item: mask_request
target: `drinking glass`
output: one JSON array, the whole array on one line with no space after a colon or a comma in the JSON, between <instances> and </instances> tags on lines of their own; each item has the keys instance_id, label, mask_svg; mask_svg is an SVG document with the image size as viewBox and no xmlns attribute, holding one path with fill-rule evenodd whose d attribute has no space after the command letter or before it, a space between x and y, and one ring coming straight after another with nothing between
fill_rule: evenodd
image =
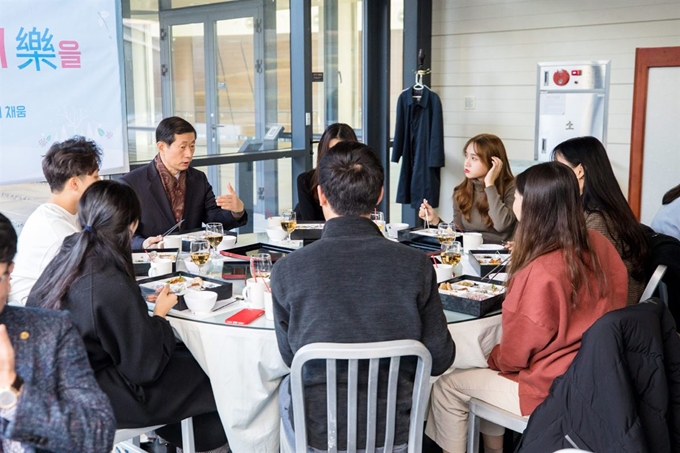
<instances>
[{"instance_id":1,"label":"drinking glass","mask_svg":"<svg viewBox=\"0 0 680 453\"><path fill-rule=\"evenodd\" d=\"M437 238L441 244L450 244L454 241L455 237L455 228L454 224L450 223L443 222L438 225L437 234Z\"/></svg>"},{"instance_id":2,"label":"drinking glass","mask_svg":"<svg viewBox=\"0 0 680 453\"><path fill-rule=\"evenodd\" d=\"M296 215L295 211L286 211L281 214L281 224L282 228L286 231L287 235L286 242L291 242L291 233L295 230L296 226Z\"/></svg>"},{"instance_id":3,"label":"drinking glass","mask_svg":"<svg viewBox=\"0 0 680 453\"><path fill-rule=\"evenodd\" d=\"M193 263L198 266L199 270L199 275L204 275L204 269L206 264L209 263L210 257L210 245L209 240L203 239L192 241L190 245L190 258Z\"/></svg>"},{"instance_id":4,"label":"drinking glass","mask_svg":"<svg viewBox=\"0 0 680 453\"><path fill-rule=\"evenodd\" d=\"M383 212L379 211L373 211L370 215L370 220L371 220L379 227L380 231L384 234L385 228L385 223L384 216Z\"/></svg>"},{"instance_id":5,"label":"drinking glass","mask_svg":"<svg viewBox=\"0 0 680 453\"><path fill-rule=\"evenodd\" d=\"M441 260L443 264L448 264L455 267L460 263L461 259L461 246L460 242L455 241L451 243L441 243Z\"/></svg>"},{"instance_id":6,"label":"drinking glass","mask_svg":"<svg viewBox=\"0 0 680 453\"><path fill-rule=\"evenodd\" d=\"M213 252L213 258L217 257L217 252L216 247L222 242L224 234L223 224L219 223L207 223L206 226L206 234L205 238L210 244L212 248Z\"/></svg>"},{"instance_id":7,"label":"drinking glass","mask_svg":"<svg viewBox=\"0 0 680 453\"><path fill-rule=\"evenodd\" d=\"M251 272L255 278L264 278L269 279L271 274L272 268L272 262L271 255L267 253L260 253L252 256L251 259Z\"/></svg>"}]
</instances>

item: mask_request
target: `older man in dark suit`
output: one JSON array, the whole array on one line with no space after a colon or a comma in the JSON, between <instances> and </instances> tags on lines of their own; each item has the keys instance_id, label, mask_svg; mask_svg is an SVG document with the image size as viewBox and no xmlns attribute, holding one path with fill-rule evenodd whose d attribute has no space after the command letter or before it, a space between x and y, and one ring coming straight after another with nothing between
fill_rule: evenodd
<instances>
[{"instance_id":1,"label":"older man in dark suit","mask_svg":"<svg viewBox=\"0 0 680 453\"><path fill-rule=\"evenodd\" d=\"M203 223L215 222L222 223L225 230L245 225L248 219L244 204L229 183L227 194L216 198L211 186L203 172L190 167L195 148L196 131L190 123L179 117L170 117L162 120L156 130L158 154L151 163L134 170L122 177L122 181L134 189L142 205L142 217L132 242L132 248L147 248L161 241L160 235L182 220L181 230L200 229Z\"/></svg>"},{"instance_id":2,"label":"older man in dark suit","mask_svg":"<svg viewBox=\"0 0 680 453\"><path fill-rule=\"evenodd\" d=\"M0 452L110 452L117 423L107 396L100 389L91 370L83 343L67 313L22 307L6 306L10 286L9 282L16 250L17 236L9 220L0 213Z\"/></svg>"}]
</instances>

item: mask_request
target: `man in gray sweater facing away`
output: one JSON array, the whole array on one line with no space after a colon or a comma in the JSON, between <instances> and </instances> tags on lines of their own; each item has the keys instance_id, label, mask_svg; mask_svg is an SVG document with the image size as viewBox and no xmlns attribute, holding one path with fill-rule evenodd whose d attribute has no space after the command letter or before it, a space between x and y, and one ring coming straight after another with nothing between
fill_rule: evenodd
<instances>
[{"instance_id":1,"label":"man in gray sweater facing away","mask_svg":"<svg viewBox=\"0 0 680 453\"><path fill-rule=\"evenodd\" d=\"M438 292L434 270L426 254L384 238L379 229L368 217L382 198L384 172L378 157L371 148L356 142L341 142L328 151L319 164L319 199L327 221L320 240L279 260L273 268L271 279L277 340L284 362L290 366L296 351L308 343L321 342L352 343L412 339L422 342L432 354L432 375L439 375L449 368L455 358L455 346L449 333ZM308 441L311 446L322 451L327 449L325 363L311 363L304 372ZM415 358L402 359L398 388L395 451L406 451L412 387L416 364ZM338 450L346 450L346 373L338 366ZM359 370L360 377L358 415L358 445L366 445L366 408L365 395L366 367ZM289 382L286 377L280 390L280 403L285 430L291 434L293 416L290 400ZM379 402L387 389L387 376L382 370L389 363L381 363L381 377L379 384ZM378 408L377 433L385 431L385 406Z\"/></svg>"}]
</instances>

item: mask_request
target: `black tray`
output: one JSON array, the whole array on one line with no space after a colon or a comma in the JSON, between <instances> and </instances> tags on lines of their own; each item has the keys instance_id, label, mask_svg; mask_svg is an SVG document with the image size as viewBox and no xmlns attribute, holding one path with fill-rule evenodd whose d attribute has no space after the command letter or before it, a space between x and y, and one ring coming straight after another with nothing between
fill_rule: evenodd
<instances>
[{"instance_id":1,"label":"black tray","mask_svg":"<svg viewBox=\"0 0 680 453\"><path fill-rule=\"evenodd\" d=\"M310 229L306 229L296 228L291 234L291 240L303 240L303 245L307 245L321 238L323 227L321 228ZM312 221L298 221L297 224L299 226L307 224L324 224L324 222Z\"/></svg>"},{"instance_id":2,"label":"black tray","mask_svg":"<svg viewBox=\"0 0 680 453\"><path fill-rule=\"evenodd\" d=\"M205 282L215 283L217 286L205 289L217 293L217 301L231 298L233 294L233 286L231 282L227 282L220 280L185 272L174 272L171 274L166 274L161 276L138 280L137 282L140 286L140 289L145 300L147 300L147 296L157 294L155 288L150 288L146 286L142 286L143 284L164 281L170 278L182 275L188 280L190 280L196 277L200 277ZM172 308L180 311L188 308L182 295L178 295L178 303Z\"/></svg>"},{"instance_id":3,"label":"black tray","mask_svg":"<svg viewBox=\"0 0 680 453\"><path fill-rule=\"evenodd\" d=\"M250 245L232 248L224 251L226 257L236 259L236 261L224 261L223 265L222 274L222 279L243 279L248 278L250 263L249 259L240 260L228 255L239 255L247 257L260 253L270 253L273 263L288 254L294 251L294 249L275 245L258 242Z\"/></svg>"},{"instance_id":4,"label":"black tray","mask_svg":"<svg viewBox=\"0 0 680 453\"><path fill-rule=\"evenodd\" d=\"M441 247L439 240L434 236L419 234L416 232L425 229L421 227L408 228L410 229L399 230L397 238L399 242L406 242L416 244L423 244L431 246ZM463 245L463 238L462 233L458 232L457 231L455 240L459 242Z\"/></svg>"},{"instance_id":5,"label":"black tray","mask_svg":"<svg viewBox=\"0 0 680 453\"><path fill-rule=\"evenodd\" d=\"M438 243L437 245L432 244L415 242L407 241L400 241L401 243L410 247L415 248L422 251L426 253L430 256L438 256L441 251L441 247Z\"/></svg>"},{"instance_id":6,"label":"black tray","mask_svg":"<svg viewBox=\"0 0 680 453\"><path fill-rule=\"evenodd\" d=\"M491 312L499 310L505 297L505 293L500 294L481 301L460 297L440 292L439 293L443 308L446 310L469 314L476 317L481 317ZM503 282L494 280L490 281L486 279L483 280L479 277L464 275L448 280L449 284L465 280L480 282L486 284L494 284L499 286L503 286Z\"/></svg>"},{"instance_id":7,"label":"black tray","mask_svg":"<svg viewBox=\"0 0 680 453\"><path fill-rule=\"evenodd\" d=\"M133 250L132 253L133 265L135 276L147 276L150 268L150 264L148 260L143 262L137 262L135 261L138 256L146 256L146 252L142 249L138 250ZM177 271L176 263L179 258L179 249L175 248L170 248L166 249L164 248L162 249L153 249L148 252L156 252L159 254L166 254L174 256L174 261L172 265L172 273Z\"/></svg>"},{"instance_id":8,"label":"black tray","mask_svg":"<svg viewBox=\"0 0 680 453\"><path fill-rule=\"evenodd\" d=\"M472 257L471 262L472 266L481 277L491 272L498 273L506 272L506 268L510 261L506 261L510 253L510 251L506 249L498 250L491 250L488 249L484 250L471 250ZM497 264L482 264L476 257L482 255L484 256L495 257L497 256L496 252L499 252L502 264L500 266Z\"/></svg>"}]
</instances>

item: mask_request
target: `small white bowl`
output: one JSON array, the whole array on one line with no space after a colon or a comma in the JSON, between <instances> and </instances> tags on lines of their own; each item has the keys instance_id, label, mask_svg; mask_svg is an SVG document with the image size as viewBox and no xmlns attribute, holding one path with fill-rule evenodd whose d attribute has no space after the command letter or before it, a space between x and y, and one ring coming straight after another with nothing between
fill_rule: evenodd
<instances>
[{"instance_id":1,"label":"small white bowl","mask_svg":"<svg viewBox=\"0 0 680 453\"><path fill-rule=\"evenodd\" d=\"M200 314L209 313L215 305L217 298L217 293L212 291L200 291L189 289L184 294L184 299L188 308L195 314Z\"/></svg>"},{"instance_id":2,"label":"small white bowl","mask_svg":"<svg viewBox=\"0 0 680 453\"><path fill-rule=\"evenodd\" d=\"M218 251L230 248L234 246L236 244L237 238L236 236L229 235L225 234L222 241L217 247Z\"/></svg>"},{"instance_id":3,"label":"small white bowl","mask_svg":"<svg viewBox=\"0 0 680 453\"><path fill-rule=\"evenodd\" d=\"M497 244L481 244L475 249L480 250L503 250L505 247L503 245Z\"/></svg>"},{"instance_id":4,"label":"small white bowl","mask_svg":"<svg viewBox=\"0 0 680 453\"><path fill-rule=\"evenodd\" d=\"M184 260L187 271L193 274L198 275L199 275L199 266L193 263L193 261L189 258L187 258Z\"/></svg>"},{"instance_id":5,"label":"small white bowl","mask_svg":"<svg viewBox=\"0 0 680 453\"><path fill-rule=\"evenodd\" d=\"M275 241L282 241L286 239L287 235L286 231L281 228L267 228L266 231L268 236L270 240Z\"/></svg>"}]
</instances>

